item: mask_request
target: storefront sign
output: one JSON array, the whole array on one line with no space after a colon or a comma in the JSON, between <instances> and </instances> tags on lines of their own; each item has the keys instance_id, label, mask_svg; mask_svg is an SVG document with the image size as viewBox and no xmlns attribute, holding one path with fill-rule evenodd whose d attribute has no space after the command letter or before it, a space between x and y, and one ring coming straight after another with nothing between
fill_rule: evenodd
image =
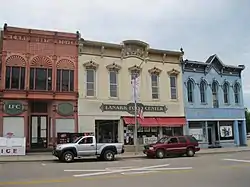
<instances>
[{"instance_id":1,"label":"storefront sign","mask_svg":"<svg viewBox=\"0 0 250 187\"><path fill-rule=\"evenodd\" d=\"M0 156L10 156L17 155L15 156L21 155L25 155L26 153L26 139L24 138L12 138L0 137Z\"/></svg>"},{"instance_id":2,"label":"storefront sign","mask_svg":"<svg viewBox=\"0 0 250 187\"><path fill-rule=\"evenodd\" d=\"M73 114L74 112L74 106L70 103L62 103L58 104L57 110L60 115L64 116L68 116Z\"/></svg>"},{"instance_id":3,"label":"storefront sign","mask_svg":"<svg viewBox=\"0 0 250 187\"><path fill-rule=\"evenodd\" d=\"M228 125L229 126L220 126L220 137L224 138L228 138L233 137L233 133L232 126Z\"/></svg>"},{"instance_id":4,"label":"storefront sign","mask_svg":"<svg viewBox=\"0 0 250 187\"><path fill-rule=\"evenodd\" d=\"M102 104L100 107L100 109L103 111L101 112L108 111L125 111L131 114L134 114L135 106L134 108L134 103L130 103L126 105L107 104ZM143 110L143 112L162 112L166 113L167 109L168 108L164 105L160 105L156 106L152 105L144 105L141 103L137 103L137 111L142 108Z\"/></svg>"},{"instance_id":5,"label":"storefront sign","mask_svg":"<svg viewBox=\"0 0 250 187\"><path fill-rule=\"evenodd\" d=\"M13 115L18 115L24 112L24 107L22 103L17 101L7 101L9 102L5 102L4 105L4 111L6 114Z\"/></svg>"}]
</instances>

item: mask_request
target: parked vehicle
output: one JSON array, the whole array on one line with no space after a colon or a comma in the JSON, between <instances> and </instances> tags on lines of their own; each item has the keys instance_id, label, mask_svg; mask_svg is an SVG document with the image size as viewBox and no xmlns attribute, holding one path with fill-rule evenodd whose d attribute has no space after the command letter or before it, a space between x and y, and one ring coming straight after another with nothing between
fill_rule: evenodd
<instances>
[{"instance_id":1,"label":"parked vehicle","mask_svg":"<svg viewBox=\"0 0 250 187\"><path fill-rule=\"evenodd\" d=\"M170 155L177 155L181 156L185 154L189 157L193 157L197 151L201 150L200 149L198 141L192 136L175 136L171 137L164 137L155 143L154 144L146 145L143 147L145 148L143 152L148 156L146 157L154 157L162 159L163 158Z\"/></svg>"},{"instance_id":2,"label":"parked vehicle","mask_svg":"<svg viewBox=\"0 0 250 187\"><path fill-rule=\"evenodd\" d=\"M115 159L115 155L124 153L124 145L121 143L96 143L96 139L95 136L84 136L76 139L73 143L59 144L56 146L52 153L55 156L61 161L66 162L73 162L75 158L80 157L97 156L97 157L107 161L112 161Z\"/></svg>"}]
</instances>

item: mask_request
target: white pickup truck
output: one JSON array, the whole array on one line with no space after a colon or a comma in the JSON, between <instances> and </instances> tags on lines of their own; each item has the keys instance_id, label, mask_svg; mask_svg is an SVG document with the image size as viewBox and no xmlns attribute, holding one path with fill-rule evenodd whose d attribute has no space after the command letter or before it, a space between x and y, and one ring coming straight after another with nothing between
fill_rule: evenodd
<instances>
[{"instance_id":1,"label":"white pickup truck","mask_svg":"<svg viewBox=\"0 0 250 187\"><path fill-rule=\"evenodd\" d=\"M95 136L85 136L77 138L73 143L62 144L58 144L53 151L52 154L56 157L61 161L66 162L73 162L75 158L93 156L97 156L97 157L107 161L112 161L115 159L115 155L124 153L124 145L121 143L96 143L96 140Z\"/></svg>"}]
</instances>

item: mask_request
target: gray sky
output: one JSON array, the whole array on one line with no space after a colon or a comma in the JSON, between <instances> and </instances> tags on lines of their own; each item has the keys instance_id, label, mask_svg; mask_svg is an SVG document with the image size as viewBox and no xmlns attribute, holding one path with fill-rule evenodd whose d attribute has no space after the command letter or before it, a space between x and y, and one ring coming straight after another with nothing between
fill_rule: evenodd
<instances>
[{"instance_id":1,"label":"gray sky","mask_svg":"<svg viewBox=\"0 0 250 187\"><path fill-rule=\"evenodd\" d=\"M79 29L83 38L92 40L96 40L119 43L126 39L138 39L149 43L151 47L157 48L178 50L183 47L185 54L185 58L195 60L205 61L211 55L216 53L225 64L233 64L231 65L243 64L248 67L244 71L243 75L244 83L244 98L246 106L250 107L250 84L246 84L250 78L249 68L250 50L250 26L249 22L250 14L250 0L153 0L44 0L40 1L36 0L11 0L0 5L0 23L4 24L6 22L10 25L15 26L74 32Z\"/></svg>"}]
</instances>

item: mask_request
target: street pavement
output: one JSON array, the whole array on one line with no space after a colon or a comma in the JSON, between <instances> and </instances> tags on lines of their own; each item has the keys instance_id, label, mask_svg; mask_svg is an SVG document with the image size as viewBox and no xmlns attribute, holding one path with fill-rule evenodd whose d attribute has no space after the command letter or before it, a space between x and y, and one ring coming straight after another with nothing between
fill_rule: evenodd
<instances>
[{"instance_id":1,"label":"street pavement","mask_svg":"<svg viewBox=\"0 0 250 187\"><path fill-rule=\"evenodd\" d=\"M47 152L49 153L30 153L24 156L0 156L0 163L5 162L30 162L49 161L53 161L58 159L52 155L51 152ZM250 147L249 147L245 146L247 147L232 147L228 148L208 149L202 149L198 152L196 153L197 155L210 154L218 154L227 153L244 152L249 151L250 153ZM140 151L137 155L133 152L126 152L123 154L116 155L118 159L119 158L125 159L132 158L138 158L145 157L145 155L141 152Z\"/></svg>"},{"instance_id":2,"label":"street pavement","mask_svg":"<svg viewBox=\"0 0 250 187\"><path fill-rule=\"evenodd\" d=\"M197 155L193 158L183 157L160 159L137 158L133 159L118 159L112 162L104 162L93 159L88 159L80 160L74 163L61 163L57 161L49 162L7 162L0 164L0 186L8 187L21 186L44 187L68 187L69 185L76 186L93 186L126 187L130 186L147 187L151 187L156 185L160 186L191 187L195 186L208 187L236 187L234 186L246 187L250 187L250 152L240 152L236 153L218 154Z\"/></svg>"}]
</instances>

